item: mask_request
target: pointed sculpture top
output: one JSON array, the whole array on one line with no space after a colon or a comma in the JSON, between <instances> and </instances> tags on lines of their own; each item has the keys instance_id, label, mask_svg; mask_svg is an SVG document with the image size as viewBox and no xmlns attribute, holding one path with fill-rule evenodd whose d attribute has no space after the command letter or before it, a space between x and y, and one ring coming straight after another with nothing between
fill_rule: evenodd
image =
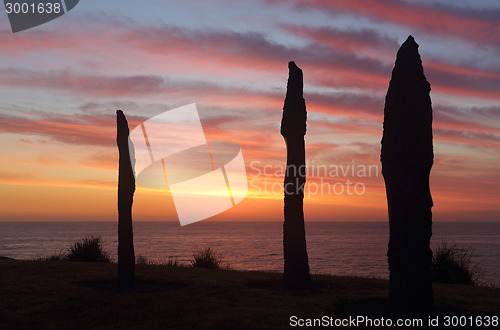
<instances>
[{"instance_id":1,"label":"pointed sculpture top","mask_svg":"<svg viewBox=\"0 0 500 330\"><path fill-rule=\"evenodd\" d=\"M286 96L283 109L283 115L281 125L281 133L285 138L285 139L294 137L297 138L303 138L306 132L306 125L307 115L305 101L303 97L303 72L293 61L288 62L289 73Z\"/></svg>"},{"instance_id":2,"label":"pointed sculpture top","mask_svg":"<svg viewBox=\"0 0 500 330\"><path fill-rule=\"evenodd\" d=\"M296 65L294 61L290 61L288 64L289 72L289 76L287 90L287 97L295 98L299 98L299 99L303 97L303 74L301 69Z\"/></svg>"},{"instance_id":3,"label":"pointed sculpture top","mask_svg":"<svg viewBox=\"0 0 500 330\"><path fill-rule=\"evenodd\" d=\"M288 64L289 69L298 69L300 70L300 68L298 68L298 67L295 63L294 61L290 61Z\"/></svg>"},{"instance_id":4,"label":"pointed sculpture top","mask_svg":"<svg viewBox=\"0 0 500 330\"><path fill-rule=\"evenodd\" d=\"M395 65L392 76L392 80L396 80L401 79L408 81L408 75L414 75L425 79L423 75L423 71L422 62L418 51L419 45L415 41L415 39L410 34L407 39L401 46L398 51Z\"/></svg>"},{"instance_id":5,"label":"pointed sculpture top","mask_svg":"<svg viewBox=\"0 0 500 330\"><path fill-rule=\"evenodd\" d=\"M415 40L410 34L407 39L401 46L398 52L397 57L399 57L404 54L406 56L410 56L410 54L414 55L416 53L418 56L418 50L419 46L415 41Z\"/></svg>"},{"instance_id":6,"label":"pointed sculpture top","mask_svg":"<svg viewBox=\"0 0 500 330\"><path fill-rule=\"evenodd\" d=\"M117 117L117 122L118 136L124 136L128 138L129 133L128 122L122 110L118 110L116 111Z\"/></svg>"},{"instance_id":7,"label":"pointed sculpture top","mask_svg":"<svg viewBox=\"0 0 500 330\"><path fill-rule=\"evenodd\" d=\"M412 43L416 44L415 40L412 35L409 35L406 41L404 42L407 43ZM417 46L418 48L418 43Z\"/></svg>"},{"instance_id":8,"label":"pointed sculpture top","mask_svg":"<svg viewBox=\"0 0 500 330\"><path fill-rule=\"evenodd\" d=\"M116 111L117 119L117 123L120 124L126 123L128 124L125 116L122 110L118 110Z\"/></svg>"}]
</instances>

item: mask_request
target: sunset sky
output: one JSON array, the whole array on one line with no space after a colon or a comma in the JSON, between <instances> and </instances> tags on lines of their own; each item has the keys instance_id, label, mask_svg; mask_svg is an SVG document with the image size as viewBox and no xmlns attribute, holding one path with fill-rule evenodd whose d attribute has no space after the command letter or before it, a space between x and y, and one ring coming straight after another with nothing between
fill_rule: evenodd
<instances>
[{"instance_id":1,"label":"sunset sky","mask_svg":"<svg viewBox=\"0 0 500 330\"><path fill-rule=\"evenodd\" d=\"M431 175L431 190L434 202L434 221L500 221L500 2L473 0L410 1L376 0L295 1L291 0L220 1L110 1L84 0L64 16L41 26L13 34L4 10L0 10L0 221L75 220L116 220L118 151L116 145L116 109L123 109L132 129L143 121L171 109L196 102L207 140L212 141L230 141L240 144L249 180L249 193L241 203L212 220L245 220L282 221L283 195L279 188L284 180L280 170L286 162L285 144L279 132L288 74L288 61L293 60L304 72L304 93L308 114L306 142L306 157L309 165L331 169L372 168L371 175L310 173L306 189L305 210L306 221L387 221L387 206L380 157L384 101L398 48L410 34L415 38L432 91L435 160ZM134 221L157 220L178 221L169 191L137 187L134 203ZM311 189L343 184L345 188L347 181L364 186L363 193L313 193Z\"/></svg>"}]
</instances>

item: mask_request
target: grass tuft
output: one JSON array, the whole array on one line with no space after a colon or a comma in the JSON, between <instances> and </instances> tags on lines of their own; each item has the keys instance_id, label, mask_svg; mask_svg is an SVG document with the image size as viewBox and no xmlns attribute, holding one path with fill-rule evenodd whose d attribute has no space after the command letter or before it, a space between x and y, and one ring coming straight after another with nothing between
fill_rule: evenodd
<instances>
[{"instance_id":1,"label":"grass tuft","mask_svg":"<svg viewBox=\"0 0 500 330\"><path fill-rule=\"evenodd\" d=\"M439 244L433 252L432 264L433 276L433 281L439 283L463 284L468 285L479 285L480 270L478 266L471 263L471 249L458 247L456 244L449 246L447 242L444 242Z\"/></svg>"},{"instance_id":2,"label":"grass tuft","mask_svg":"<svg viewBox=\"0 0 500 330\"><path fill-rule=\"evenodd\" d=\"M154 265L158 266L177 267L183 267L183 264L179 262L177 258L170 257L165 261L157 261L151 260L146 257L142 256L138 256L136 259L136 264L141 265Z\"/></svg>"},{"instance_id":3,"label":"grass tuft","mask_svg":"<svg viewBox=\"0 0 500 330\"><path fill-rule=\"evenodd\" d=\"M169 257L167 261L163 264L166 266L169 267L182 267L183 265L179 262L178 262L177 258L175 258Z\"/></svg>"},{"instance_id":4,"label":"grass tuft","mask_svg":"<svg viewBox=\"0 0 500 330\"><path fill-rule=\"evenodd\" d=\"M56 254L44 257L35 258L34 260L37 261L66 261L68 256L61 251L57 254Z\"/></svg>"},{"instance_id":5,"label":"grass tuft","mask_svg":"<svg viewBox=\"0 0 500 330\"><path fill-rule=\"evenodd\" d=\"M201 249L193 253L193 257L191 260L191 266L196 267L214 269L229 269L229 265L224 262L221 256L215 253L216 252L209 247L204 248L206 249Z\"/></svg>"},{"instance_id":6,"label":"grass tuft","mask_svg":"<svg viewBox=\"0 0 500 330\"><path fill-rule=\"evenodd\" d=\"M80 241L75 243L68 248L68 253L67 257L69 261L81 261L102 262L111 263L111 257L104 250L102 245L102 241L100 236L91 236L87 237Z\"/></svg>"}]
</instances>

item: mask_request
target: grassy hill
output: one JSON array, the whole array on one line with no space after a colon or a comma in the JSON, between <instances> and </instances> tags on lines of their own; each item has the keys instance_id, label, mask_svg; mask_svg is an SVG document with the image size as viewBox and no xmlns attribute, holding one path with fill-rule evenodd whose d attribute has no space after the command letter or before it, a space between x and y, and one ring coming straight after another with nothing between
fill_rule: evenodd
<instances>
[{"instance_id":1,"label":"grassy hill","mask_svg":"<svg viewBox=\"0 0 500 330\"><path fill-rule=\"evenodd\" d=\"M290 317L294 315L300 318L320 318L324 316L339 318L362 316L374 318L391 316L387 298L388 280L313 275L313 289L306 291L287 291L282 286L280 273L253 272L150 265L138 265L136 271L136 285L133 290L119 291L115 282L117 264L106 263L0 260L0 329L60 328L65 329L101 328L182 329L275 329L290 328ZM470 316L481 315L500 315L500 289L457 285L435 284L436 313L441 319L446 315Z\"/></svg>"}]
</instances>

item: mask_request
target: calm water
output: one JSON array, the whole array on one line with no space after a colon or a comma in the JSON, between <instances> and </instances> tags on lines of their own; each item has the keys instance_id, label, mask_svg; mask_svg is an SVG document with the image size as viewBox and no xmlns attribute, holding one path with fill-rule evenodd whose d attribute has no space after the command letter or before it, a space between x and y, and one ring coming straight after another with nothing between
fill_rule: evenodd
<instances>
[{"instance_id":1,"label":"calm water","mask_svg":"<svg viewBox=\"0 0 500 330\"><path fill-rule=\"evenodd\" d=\"M144 256L153 261L163 261L171 257L176 258L183 263L188 263L193 251L209 246L218 251L233 269L282 271L282 224L278 222L217 222L203 221L181 228L178 223L156 222L135 222L134 227L134 239L136 256ZM311 272L321 274L350 275L388 278L386 254L389 226L385 223L363 222L323 223L307 223L306 233ZM4 223L0 222L0 255L20 259L28 259L55 254L65 250L69 245L86 236L97 235L103 237L105 249L116 258L117 242L117 226L115 222L58 222ZM432 244L446 241L473 249L473 262L479 264L482 270L482 281L500 283L500 223L435 223Z\"/></svg>"}]
</instances>

